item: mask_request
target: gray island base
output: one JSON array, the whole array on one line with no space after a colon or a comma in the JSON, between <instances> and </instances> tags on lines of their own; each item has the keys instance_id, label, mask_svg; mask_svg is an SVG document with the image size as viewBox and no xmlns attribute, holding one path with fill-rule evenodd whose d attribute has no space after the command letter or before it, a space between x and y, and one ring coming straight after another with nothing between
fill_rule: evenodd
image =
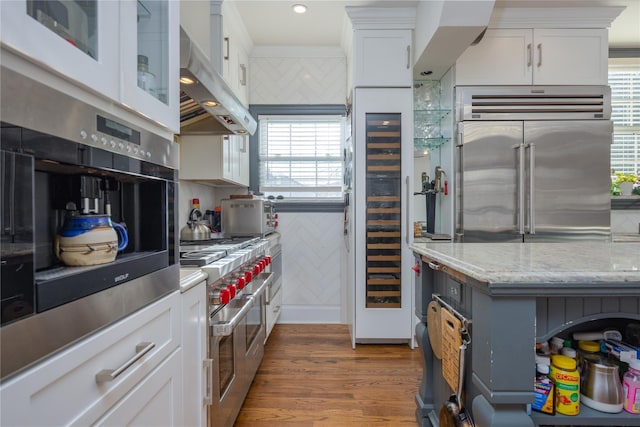
<instances>
[{"instance_id":1,"label":"gray island base","mask_svg":"<svg viewBox=\"0 0 640 427\"><path fill-rule=\"evenodd\" d=\"M415 327L423 359L423 378L416 397L418 425L429 427L437 427L440 408L453 392L443 377L441 360L434 355L427 331L427 308L434 294L458 313L470 320L471 343L467 352L463 401L478 427L581 426L640 426L640 416L627 413L610 414L597 411L582 405L578 416L550 415L534 412L528 415L526 406L534 401L533 384L535 373L535 344L557 335L568 339L576 331L597 331L612 327L620 329L626 324L640 320L640 245L636 243L575 242L571 243L415 243L411 246L420 269L416 276L416 315L422 321Z\"/></svg>"}]
</instances>

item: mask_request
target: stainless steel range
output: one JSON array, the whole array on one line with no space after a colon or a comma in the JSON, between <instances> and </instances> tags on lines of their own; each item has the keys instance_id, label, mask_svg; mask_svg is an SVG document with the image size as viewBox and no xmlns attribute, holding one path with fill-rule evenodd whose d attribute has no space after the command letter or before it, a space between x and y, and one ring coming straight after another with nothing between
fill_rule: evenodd
<instances>
[{"instance_id":1,"label":"stainless steel range","mask_svg":"<svg viewBox=\"0 0 640 427\"><path fill-rule=\"evenodd\" d=\"M212 363L210 378L206 381L211 387L207 397L209 406L209 426L233 426L263 356L266 332L265 317L265 291L272 281L272 275L267 268L271 263L271 257L265 255L269 242L258 237L244 238L214 239L205 241L181 242L180 249L180 260L182 268L198 268L208 274L207 283L209 323L208 342L208 356Z\"/></svg>"}]
</instances>

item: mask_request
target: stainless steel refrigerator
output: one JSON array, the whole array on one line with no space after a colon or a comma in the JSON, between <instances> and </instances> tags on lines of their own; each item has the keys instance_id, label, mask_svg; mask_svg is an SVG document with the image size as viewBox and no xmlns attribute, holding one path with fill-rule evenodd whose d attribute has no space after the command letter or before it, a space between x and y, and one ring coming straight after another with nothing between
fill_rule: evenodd
<instances>
[{"instance_id":1,"label":"stainless steel refrigerator","mask_svg":"<svg viewBox=\"0 0 640 427\"><path fill-rule=\"evenodd\" d=\"M609 86L566 86L562 87L516 86L510 87L456 87L457 129L457 157L456 240L464 242L499 242L593 240L610 240L610 149L613 129L611 120L610 91Z\"/></svg>"}]
</instances>

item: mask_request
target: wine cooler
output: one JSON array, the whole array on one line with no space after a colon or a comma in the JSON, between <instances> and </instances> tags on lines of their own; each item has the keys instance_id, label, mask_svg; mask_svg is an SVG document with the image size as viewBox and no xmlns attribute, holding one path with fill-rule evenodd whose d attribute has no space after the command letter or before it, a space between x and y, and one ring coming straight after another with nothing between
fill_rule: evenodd
<instances>
[{"instance_id":1,"label":"wine cooler","mask_svg":"<svg viewBox=\"0 0 640 427\"><path fill-rule=\"evenodd\" d=\"M366 165L366 272L366 296L365 307L370 308L401 308L401 302L401 170L401 113L365 113Z\"/></svg>"},{"instance_id":2,"label":"wine cooler","mask_svg":"<svg viewBox=\"0 0 640 427\"><path fill-rule=\"evenodd\" d=\"M412 90L400 88L355 88L353 100L353 127L354 185L353 194L355 266L348 302L352 311L348 320L352 323L352 343L410 341L413 334L412 320L413 302L411 262L413 258L408 246L412 239L413 229L408 229L411 223L408 192L411 187L410 179L413 162L413 133Z\"/></svg>"}]
</instances>

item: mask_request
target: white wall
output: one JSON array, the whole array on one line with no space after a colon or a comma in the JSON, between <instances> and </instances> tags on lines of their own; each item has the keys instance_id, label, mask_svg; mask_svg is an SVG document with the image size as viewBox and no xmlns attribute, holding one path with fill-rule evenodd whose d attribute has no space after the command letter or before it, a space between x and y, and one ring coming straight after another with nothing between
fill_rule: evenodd
<instances>
[{"instance_id":1,"label":"white wall","mask_svg":"<svg viewBox=\"0 0 640 427\"><path fill-rule=\"evenodd\" d=\"M283 274L283 306L279 323L344 323L342 312L342 295L343 271L342 260L345 256L345 247L342 236L343 230L342 213L279 213L279 231L281 235Z\"/></svg>"},{"instance_id":2,"label":"white wall","mask_svg":"<svg viewBox=\"0 0 640 427\"><path fill-rule=\"evenodd\" d=\"M343 260L346 250L343 240L343 213L279 213L279 229L283 251L283 306L279 323L345 323L343 290L345 273ZM249 70L250 79L249 94L250 104L308 105L313 104L345 104L346 99L347 75L346 57L340 48L324 47L307 47L303 49L292 47L255 47L251 54Z\"/></svg>"}]
</instances>

